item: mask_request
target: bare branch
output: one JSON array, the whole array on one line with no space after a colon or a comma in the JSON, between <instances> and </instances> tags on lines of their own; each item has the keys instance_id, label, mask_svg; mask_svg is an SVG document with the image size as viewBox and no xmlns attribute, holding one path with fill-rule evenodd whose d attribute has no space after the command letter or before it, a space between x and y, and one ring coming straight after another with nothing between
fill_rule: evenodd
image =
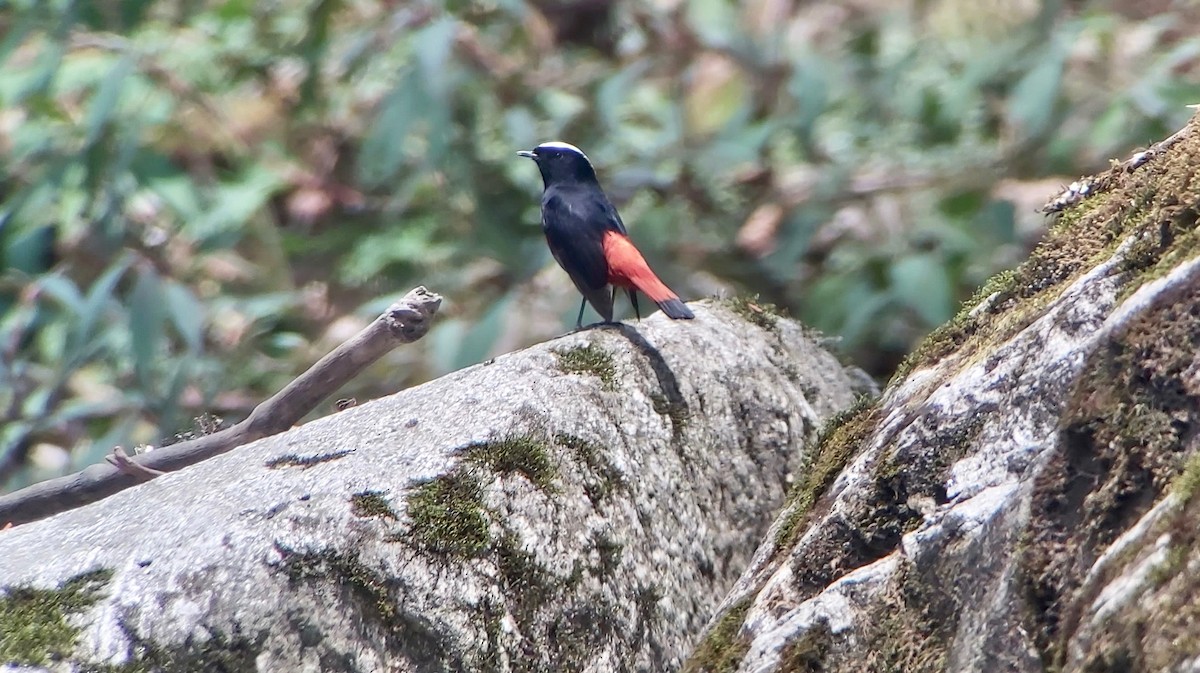
<instances>
[{"instance_id":1,"label":"bare branch","mask_svg":"<svg viewBox=\"0 0 1200 673\"><path fill-rule=\"evenodd\" d=\"M329 396L382 356L400 344L414 342L425 335L441 302L441 296L419 287L412 290L354 337L339 346L279 392L257 406L245 420L226 430L131 457L115 452L106 457L109 462L92 465L77 473L37 484L0 498L0 528L5 523L19 525L94 502L163 473L177 470L231 450L246 443L287 430Z\"/></svg>"}]
</instances>

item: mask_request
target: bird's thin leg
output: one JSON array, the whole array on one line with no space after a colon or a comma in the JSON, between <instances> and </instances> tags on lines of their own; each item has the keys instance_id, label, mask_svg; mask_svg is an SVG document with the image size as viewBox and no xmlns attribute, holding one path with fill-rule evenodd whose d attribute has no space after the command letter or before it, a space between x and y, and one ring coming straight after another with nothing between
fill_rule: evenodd
<instances>
[{"instance_id":1,"label":"bird's thin leg","mask_svg":"<svg viewBox=\"0 0 1200 673\"><path fill-rule=\"evenodd\" d=\"M640 312L638 304L637 295L637 291L633 289L629 289L628 292L631 302L633 309L634 309L636 318L640 323Z\"/></svg>"},{"instance_id":2,"label":"bird's thin leg","mask_svg":"<svg viewBox=\"0 0 1200 673\"><path fill-rule=\"evenodd\" d=\"M586 307L586 297L581 302L580 309L577 318L577 322L576 329L582 329L582 319L585 307Z\"/></svg>"}]
</instances>

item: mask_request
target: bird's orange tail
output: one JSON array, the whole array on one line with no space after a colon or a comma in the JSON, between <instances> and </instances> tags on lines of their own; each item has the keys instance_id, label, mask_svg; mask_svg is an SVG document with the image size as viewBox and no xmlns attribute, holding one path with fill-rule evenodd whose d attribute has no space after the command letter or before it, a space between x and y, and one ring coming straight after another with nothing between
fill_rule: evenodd
<instances>
[{"instance_id":1,"label":"bird's orange tail","mask_svg":"<svg viewBox=\"0 0 1200 673\"><path fill-rule=\"evenodd\" d=\"M644 258L627 236L614 231L608 231L603 240L604 254L608 267L608 282L615 286L635 289L645 294L653 301L672 319L690 319L695 316L678 297L653 272Z\"/></svg>"}]
</instances>

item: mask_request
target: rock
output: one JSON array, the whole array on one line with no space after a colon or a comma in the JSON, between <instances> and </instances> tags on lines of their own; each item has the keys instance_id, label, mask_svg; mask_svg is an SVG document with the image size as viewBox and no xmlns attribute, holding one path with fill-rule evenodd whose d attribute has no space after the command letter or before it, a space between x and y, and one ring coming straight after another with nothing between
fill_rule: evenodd
<instances>
[{"instance_id":1,"label":"rock","mask_svg":"<svg viewBox=\"0 0 1200 673\"><path fill-rule=\"evenodd\" d=\"M1200 122L1194 119L1187 129L1077 188L1077 199L1055 202L1056 222L1025 264L992 280L959 316L929 337L875 403L861 405L828 428L773 528L684 667L687 671L1200 671L1200 618L1196 598L1200 569L1197 435L1200 427Z\"/></svg>"},{"instance_id":2,"label":"rock","mask_svg":"<svg viewBox=\"0 0 1200 673\"><path fill-rule=\"evenodd\" d=\"M428 384L335 414L61 515L0 532L0 662L63 670L478 671L654 671L675 669L763 536L817 427L856 396L848 372L794 323L748 302L695 303L697 320L677 323L658 316L634 324L583 331L458 372Z\"/></svg>"}]
</instances>

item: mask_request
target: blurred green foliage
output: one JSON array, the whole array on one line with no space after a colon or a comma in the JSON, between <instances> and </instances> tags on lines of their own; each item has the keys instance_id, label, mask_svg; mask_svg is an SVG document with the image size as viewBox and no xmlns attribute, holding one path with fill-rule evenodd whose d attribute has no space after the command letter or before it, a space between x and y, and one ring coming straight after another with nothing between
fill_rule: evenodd
<instances>
[{"instance_id":1,"label":"blurred green foliage","mask_svg":"<svg viewBox=\"0 0 1200 673\"><path fill-rule=\"evenodd\" d=\"M537 171L512 153L550 139L566 139L586 149L652 265L683 295L754 293L842 340L845 352L880 377L987 276L1020 260L1041 230L1035 209L1061 185L1180 127L1200 95L1195 3L930 0L905 2L599 0L385 1L347 0L10 0L0 4L0 254L0 490L95 461L112 446L160 441L204 411L238 418L412 286L421 283L446 296L443 314L426 341L396 352L342 396L374 397L562 332L573 320L577 297L540 240Z\"/></svg>"}]
</instances>

